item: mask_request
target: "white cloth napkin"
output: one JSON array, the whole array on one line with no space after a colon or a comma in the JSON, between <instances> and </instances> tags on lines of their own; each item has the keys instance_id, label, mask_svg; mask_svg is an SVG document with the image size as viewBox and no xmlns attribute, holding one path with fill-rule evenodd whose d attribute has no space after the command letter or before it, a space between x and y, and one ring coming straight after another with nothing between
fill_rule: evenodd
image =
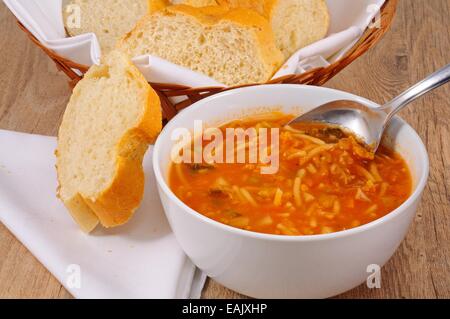
<instances>
[{"instance_id":1,"label":"white cloth napkin","mask_svg":"<svg viewBox=\"0 0 450 319\"><path fill-rule=\"evenodd\" d=\"M280 69L273 78L289 74L300 74L314 67L326 66L342 57L360 37L373 19L378 13L385 0L327 0L331 18L331 26L327 37L315 43L296 52ZM86 34L75 37L66 37L62 16L62 0L2 0L28 30L45 45L59 54L79 63L87 65L98 64L101 56L100 48L95 34ZM225 86L211 78L153 56L148 56L144 58L138 58L137 66L143 71L149 82L168 83L174 83L193 87L216 86ZM151 66L152 72L147 71Z\"/></svg>"},{"instance_id":2,"label":"white cloth napkin","mask_svg":"<svg viewBox=\"0 0 450 319\"><path fill-rule=\"evenodd\" d=\"M127 225L109 230L99 227L90 235L84 234L74 222L62 204L55 196L57 184L54 166L56 139L52 137L47 137L0 130L0 220L62 284L76 298L199 298L206 278L199 272L179 247L165 217L158 195L152 169L151 149L147 154L143 163L146 174L146 182L144 199L141 207Z\"/></svg>"}]
</instances>

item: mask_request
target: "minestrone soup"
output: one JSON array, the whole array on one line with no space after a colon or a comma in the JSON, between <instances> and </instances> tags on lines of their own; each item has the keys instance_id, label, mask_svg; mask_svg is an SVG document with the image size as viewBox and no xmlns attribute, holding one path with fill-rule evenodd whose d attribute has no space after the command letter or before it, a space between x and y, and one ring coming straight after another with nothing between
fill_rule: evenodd
<instances>
[{"instance_id":1,"label":"minestrone soup","mask_svg":"<svg viewBox=\"0 0 450 319\"><path fill-rule=\"evenodd\" d=\"M357 143L353 137L344 135L339 129L319 125L305 124L282 128L292 117L281 113L272 113L268 115L234 121L219 128L225 134L226 128L256 128L257 132L262 128L279 128L279 140L278 144L279 168L275 174L261 174L260 163L172 163L169 176L169 185L178 198L194 210L216 221L235 227L256 232L281 235L307 235L331 233L356 227L373 221L387 214L398 207L409 197L412 187L412 181L408 167L400 155L382 145L375 155L368 152ZM243 148L250 148L248 139ZM201 140L205 144L211 141ZM224 144L231 141L224 139ZM236 149L243 146L235 145Z\"/></svg>"}]
</instances>

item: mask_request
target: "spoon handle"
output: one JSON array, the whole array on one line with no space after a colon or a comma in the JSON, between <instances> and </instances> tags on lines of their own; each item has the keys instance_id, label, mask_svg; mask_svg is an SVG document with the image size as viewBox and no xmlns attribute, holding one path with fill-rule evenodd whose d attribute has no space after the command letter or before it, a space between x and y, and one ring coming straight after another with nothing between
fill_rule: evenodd
<instances>
[{"instance_id":1,"label":"spoon handle","mask_svg":"<svg viewBox=\"0 0 450 319\"><path fill-rule=\"evenodd\" d=\"M392 118L392 117L404 107L410 103L424 94L446 83L450 80L450 63L448 65L437 71L429 76L425 79L410 88L383 106L383 108L388 114L388 119Z\"/></svg>"}]
</instances>

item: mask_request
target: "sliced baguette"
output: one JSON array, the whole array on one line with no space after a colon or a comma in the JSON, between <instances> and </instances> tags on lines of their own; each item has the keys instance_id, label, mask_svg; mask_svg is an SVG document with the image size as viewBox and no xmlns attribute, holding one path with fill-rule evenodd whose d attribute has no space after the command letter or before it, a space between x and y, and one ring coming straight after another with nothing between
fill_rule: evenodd
<instances>
[{"instance_id":1,"label":"sliced baguette","mask_svg":"<svg viewBox=\"0 0 450 319\"><path fill-rule=\"evenodd\" d=\"M230 10L226 7L216 6L197 8L185 5L173 5L153 13L140 20L135 29L124 37L118 44L118 48L131 56L147 54L155 55L209 76L220 82L230 86L243 84L267 82L282 63L283 55L276 47L272 31L266 19L254 11L242 8Z\"/></svg>"},{"instance_id":2,"label":"sliced baguette","mask_svg":"<svg viewBox=\"0 0 450 319\"><path fill-rule=\"evenodd\" d=\"M138 20L148 12L149 8L149 0L138 0L134 1L122 0L71 0L64 2L67 4L63 9L64 23L67 31L69 35L74 36L90 32L95 33L99 41L102 53L105 54L114 48L117 40L132 29ZM81 14L79 27L72 22L76 21L73 15L79 13ZM79 10L73 8L76 6Z\"/></svg>"},{"instance_id":3,"label":"sliced baguette","mask_svg":"<svg viewBox=\"0 0 450 319\"><path fill-rule=\"evenodd\" d=\"M142 161L149 143L153 141L161 129L162 122L159 98L136 67L132 64L128 57L119 51L111 51L103 60L100 66L92 66L75 88L66 109L58 134L57 161L56 165L59 184L58 195L75 220L85 232L90 232L99 222L107 228L124 224L129 219L142 200L144 185L144 177Z\"/></svg>"},{"instance_id":4,"label":"sliced baguette","mask_svg":"<svg viewBox=\"0 0 450 319\"><path fill-rule=\"evenodd\" d=\"M325 0L217 0L219 4L234 7L242 7L251 8L257 11L268 19L272 27L278 48L282 51L286 60L298 50L325 37L328 31L330 20L327 5Z\"/></svg>"}]
</instances>

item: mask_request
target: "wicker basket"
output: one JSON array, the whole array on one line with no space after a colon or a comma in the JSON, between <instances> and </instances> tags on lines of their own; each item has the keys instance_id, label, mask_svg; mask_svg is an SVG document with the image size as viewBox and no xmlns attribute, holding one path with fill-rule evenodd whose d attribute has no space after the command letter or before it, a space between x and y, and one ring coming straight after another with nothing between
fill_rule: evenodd
<instances>
[{"instance_id":1,"label":"wicker basket","mask_svg":"<svg viewBox=\"0 0 450 319\"><path fill-rule=\"evenodd\" d=\"M393 21L395 14L398 0L386 0L381 10L381 28L368 28L361 38L347 54L338 61L326 67L314 69L302 74L293 74L274 79L268 82L270 84L298 84L321 85L325 83L330 79L377 43L389 29ZM232 89L237 87L224 88L222 87L209 87L193 88L185 86L167 83L150 83L160 96L164 118L167 122L180 110L204 98L223 91ZM82 77L74 69L80 70L83 74L87 71L88 67L84 65L78 64L63 57L58 55L51 50L43 46L24 26L19 23L20 28L29 36L31 40L47 54L56 64L58 68L65 73L70 79L70 83L73 87ZM183 96L188 97L179 103L173 104L169 98ZM260 85L258 84L251 84L245 86Z\"/></svg>"}]
</instances>

